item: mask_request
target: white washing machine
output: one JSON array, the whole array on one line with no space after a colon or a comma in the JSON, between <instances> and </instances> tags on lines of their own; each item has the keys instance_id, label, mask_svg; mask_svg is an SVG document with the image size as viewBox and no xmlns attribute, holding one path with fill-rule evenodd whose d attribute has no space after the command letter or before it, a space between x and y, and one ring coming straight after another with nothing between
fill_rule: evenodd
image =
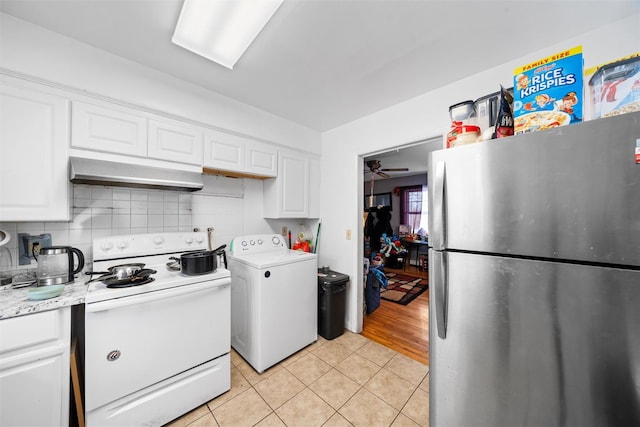
<instances>
[{"instance_id":1,"label":"white washing machine","mask_svg":"<svg viewBox=\"0 0 640 427\"><path fill-rule=\"evenodd\" d=\"M231 272L231 345L240 355L260 373L317 340L317 255L288 249L282 236L274 234L237 237L231 242L229 250L228 268Z\"/></svg>"}]
</instances>

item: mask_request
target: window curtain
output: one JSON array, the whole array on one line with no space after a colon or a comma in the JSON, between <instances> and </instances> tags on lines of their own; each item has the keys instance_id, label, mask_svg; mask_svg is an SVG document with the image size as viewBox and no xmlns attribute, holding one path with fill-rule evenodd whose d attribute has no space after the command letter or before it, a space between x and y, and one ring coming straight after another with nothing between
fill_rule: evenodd
<instances>
[{"instance_id":1,"label":"window curtain","mask_svg":"<svg viewBox=\"0 0 640 427\"><path fill-rule=\"evenodd\" d=\"M429 211L428 206L428 189L427 185L422 185L422 209L421 214L420 227L424 229L428 236L429 229L428 231L428 215Z\"/></svg>"},{"instance_id":2,"label":"window curtain","mask_svg":"<svg viewBox=\"0 0 640 427\"><path fill-rule=\"evenodd\" d=\"M412 233L415 233L420 227L422 213L423 197L423 186L419 185L414 186L409 186L400 188L400 212L402 223L408 225Z\"/></svg>"}]
</instances>

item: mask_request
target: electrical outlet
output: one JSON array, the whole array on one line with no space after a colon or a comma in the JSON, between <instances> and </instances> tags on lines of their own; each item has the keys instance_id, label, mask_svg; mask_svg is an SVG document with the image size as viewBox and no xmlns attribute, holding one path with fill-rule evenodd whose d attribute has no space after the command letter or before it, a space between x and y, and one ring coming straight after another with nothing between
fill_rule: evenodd
<instances>
[{"instance_id":1,"label":"electrical outlet","mask_svg":"<svg viewBox=\"0 0 640 427\"><path fill-rule=\"evenodd\" d=\"M53 245L52 244L51 234L47 233L36 235L32 235L25 233L18 233L19 255L19 265L28 265L35 261L34 254L38 254L40 248Z\"/></svg>"},{"instance_id":2,"label":"electrical outlet","mask_svg":"<svg viewBox=\"0 0 640 427\"><path fill-rule=\"evenodd\" d=\"M41 246L40 241L31 241L27 244L29 244L28 253L33 255L34 253L36 256L40 254L39 253Z\"/></svg>"},{"instance_id":3,"label":"electrical outlet","mask_svg":"<svg viewBox=\"0 0 640 427\"><path fill-rule=\"evenodd\" d=\"M288 232L288 228L285 226L283 226L281 230L281 235L285 237L287 236Z\"/></svg>"},{"instance_id":4,"label":"electrical outlet","mask_svg":"<svg viewBox=\"0 0 640 427\"><path fill-rule=\"evenodd\" d=\"M352 235L352 231L351 229L347 229L346 232L346 240L351 240Z\"/></svg>"}]
</instances>

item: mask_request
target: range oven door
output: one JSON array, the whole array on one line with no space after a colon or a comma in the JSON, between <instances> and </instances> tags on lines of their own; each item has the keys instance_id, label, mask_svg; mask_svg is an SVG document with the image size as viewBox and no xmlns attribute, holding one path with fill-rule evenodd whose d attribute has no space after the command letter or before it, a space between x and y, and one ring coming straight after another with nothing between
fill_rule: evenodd
<instances>
[{"instance_id":1,"label":"range oven door","mask_svg":"<svg viewBox=\"0 0 640 427\"><path fill-rule=\"evenodd\" d=\"M90 411L122 397L143 389L230 352L230 279L226 278L89 304L86 308L85 388L86 410Z\"/></svg>"}]
</instances>

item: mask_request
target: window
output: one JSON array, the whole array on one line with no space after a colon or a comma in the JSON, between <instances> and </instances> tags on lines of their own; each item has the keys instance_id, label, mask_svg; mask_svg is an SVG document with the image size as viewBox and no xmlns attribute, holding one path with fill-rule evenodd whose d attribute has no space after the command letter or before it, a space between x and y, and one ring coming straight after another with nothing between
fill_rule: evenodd
<instances>
[{"instance_id":1,"label":"window","mask_svg":"<svg viewBox=\"0 0 640 427\"><path fill-rule=\"evenodd\" d=\"M425 232L427 231L428 217L427 194L427 186L415 185L417 186L400 187L400 207L401 223L409 225L411 233L416 233L422 228Z\"/></svg>"}]
</instances>

